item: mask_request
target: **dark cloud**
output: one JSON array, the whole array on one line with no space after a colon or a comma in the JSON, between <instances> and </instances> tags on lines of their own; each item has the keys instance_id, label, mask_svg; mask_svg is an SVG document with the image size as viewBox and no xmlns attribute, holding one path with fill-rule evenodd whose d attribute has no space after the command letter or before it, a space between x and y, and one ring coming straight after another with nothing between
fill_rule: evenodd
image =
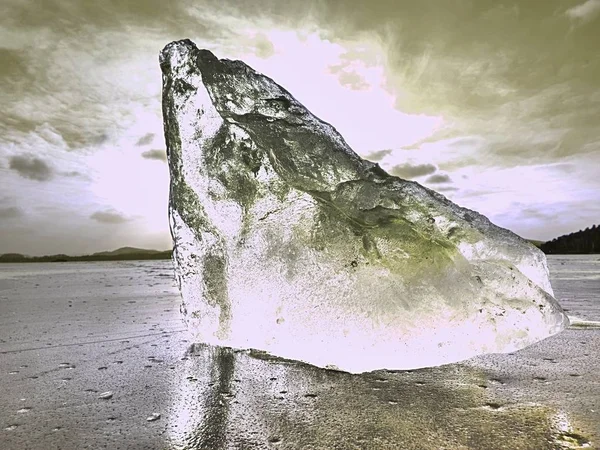
<instances>
[{"instance_id":1,"label":"dark cloud","mask_svg":"<svg viewBox=\"0 0 600 450\"><path fill-rule=\"evenodd\" d=\"M27 73L27 64L21 51L0 47L0 79L6 82L18 83L20 81L24 79Z\"/></svg>"},{"instance_id":2,"label":"dark cloud","mask_svg":"<svg viewBox=\"0 0 600 450\"><path fill-rule=\"evenodd\" d=\"M141 154L143 158L147 159L158 160L166 162L167 160L167 155L165 150L155 149L147 151L146 151Z\"/></svg>"},{"instance_id":3,"label":"dark cloud","mask_svg":"<svg viewBox=\"0 0 600 450\"><path fill-rule=\"evenodd\" d=\"M105 210L103 211L98 211L92 214L90 218L97 221L101 223L112 224L117 224L124 223L130 221L125 216L115 211L109 210Z\"/></svg>"},{"instance_id":4,"label":"dark cloud","mask_svg":"<svg viewBox=\"0 0 600 450\"><path fill-rule=\"evenodd\" d=\"M231 30L220 24L209 14L198 15L206 9L190 0L179 1L169 4L156 0L110 0L99 2L88 0L49 0L41 3L34 0L8 0L7 6L3 2L0 23L2 35L0 46L0 96L2 103L0 114L0 141L10 140L17 129L26 132L48 122L63 138L69 149L78 150L105 144L109 137L117 136L130 126L132 117L131 106L137 104L149 111L159 110L160 70L156 61L161 48L171 40L187 37L208 39L233 34ZM144 68L144 80L132 88L132 69L123 69L128 63L135 68L135 62L153 64L154 72ZM149 92L148 86L156 86L156 92Z\"/></svg>"},{"instance_id":5,"label":"dark cloud","mask_svg":"<svg viewBox=\"0 0 600 450\"><path fill-rule=\"evenodd\" d=\"M74 112L76 111L79 115L73 113L73 119L69 121L68 114L59 111L53 121L53 126L62 137L67 145L69 150L78 150L91 147L98 147L110 141L110 135L106 132L101 131L98 129L114 126L114 123L121 111L115 111L115 118L111 119L105 114L99 106L92 103L91 97L88 97L84 94L81 99L81 103L77 105L72 105ZM71 100L64 100L65 107L71 107Z\"/></svg>"},{"instance_id":6,"label":"dark cloud","mask_svg":"<svg viewBox=\"0 0 600 450\"><path fill-rule=\"evenodd\" d=\"M136 25L142 27L153 27L167 29L182 32L193 30L197 33L207 27L205 22L194 21L189 12L191 2L187 1L165 2L161 0L107 0L100 2L92 0L46 0L41 3L35 0L21 0L12 2L11 8L4 9L4 21L7 25L20 26L26 29L49 28L68 34L91 26L98 30L114 31L126 29L127 25Z\"/></svg>"},{"instance_id":7,"label":"dark cloud","mask_svg":"<svg viewBox=\"0 0 600 450\"><path fill-rule=\"evenodd\" d=\"M436 171L436 167L431 164L423 164L413 165L406 163L404 164L400 164L393 167L389 170L390 174L400 177L400 178L409 179L430 174L434 173Z\"/></svg>"},{"instance_id":8,"label":"dark cloud","mask_svg":"<svg viewBox=\"0 0 600 450\"><path fill-rule=\"evenodd\" d=\"M109 138L109 137L108 133L102 133L89 137L86 142L93 146L99 146L108 142Z\"/></svg>"},{"instance_id":9,"label":"dark cloud","mask_svg":"<svg viewBox=\"0 0 600 450\"><path fill-rule=\"evenodd\" d=\"M540 125L533 126L532 140L544 126L573 128L559 146L522 146L531 154L555 159L578 152L589 140L600 139L600 129L595 125L600 112L598 97L590 94L600 92L600 63L590 42L600 42L600 29L590 7L596 0L566 5L563 0L498 2L493 0L444 2L438 0L408 1L375 0L367 6L360 0L336 1L332 0L235 2L231 0L178 1L172 4L158 0L108 0L104 2L88 0L11 1L3 13L2 24L25 32L38 30L50 33L55 41L93 56L93 60L104 61L106 48L112 45L110 59L114 62L133 49L135 39L164 34L164 41L186 37L222 43L239 34L233 25L227 23L226 17L243 17L249 24L261 22L297 28L318 25L321 36L337 43L349 39L369 39L381 44L385 52L387 87L395 96L401 111L446 116L453 123L462 124L462 133L478 132L483 135L499 130L508 137L516 124L531 125L536 119ZM0 77L9 91L32 96L41 92L53 92L57 105L52 108L54 126L72 149L93 145L90 136L119 119L109 113L98 93L83 86L69 60L30 44L26 49L0 49ZM365 85L346 58L334 67L342 83L361 90ZM106 43L106 34L125 30L131 37L130 47ZM261 58L273 53L273 43L260 33L254 43ZM14 126L25 127L32 116L13 112L9 101L2 115L11 115L24 123ZM593 19L590 23L573 28L572 14ZM497 147L499 154L508 160L514 157L501 152L514 144L507 138L505 144ZM118 77L109 81L114 84L101 92L112 91ZM502 125L498 125L498 118L507 118ZM56 71L46 70L55 65Z\"/></svg>"},{"instance_id":10,"label":"dark cloud","mask_svg":"<svg viewBox=\"0 0 600 450\"><path fill-rule=\"evenodd\" d=\"M143 136L139 138L140 139L136 142L136 146L143 146L151 144L156 134L152 133L148 133Z\"/></svg>"},{"instance_id":11,"label":"dark cloud","mask_svg":"<svg viewBox=\"0 0 600 450\"><path fill-rule=\"evenodd\" d=\"M0 206L0 219L8 219L21 217L23 214L20 208L16 207L7 207L1 208Z\"/></svg>"},{"instance_id":12,"label":"dark cloud","mask_svg":"<svg viewBox=\"0 0 600 450\"><path fill-rule=\"evenodd\" d=\"M451 178L446 174L434 174L426 179L425 182L428 183L435 184L448 183L452 182Z\"/></svg>"},{"instance_id":13,"label":"dark cloud","mask_svg":"<svg viewBox=\"0 0 600 450\"><path fill-rule=\"evenodd\" d=\"M493 134L503 137L504 143L498 146L499 151L514 146L516 140L525 151L525 159L538 157L556 160L582 151L587 142L600 140L597 118L600 114L600 58L596 58L597 50L590 42L600 42L600 4L597 0L532 2L528 0L498 1L493 0L444 2L437 0L424 0L420 2L379 0L366 3L359 0L350 0L346 2L319 1L311 16L326 29L325 34L332 39L363 39L366 35L383 45L387 63L387 89L396 95L396 108L409 113L422 113L446 117L453 126L438 134L437 139L476 134L486 137ZM549 129L570 130L560 141L537 146L537 136ZM522 127L531 130L531 134L512 139L513 131ZM570 17L586 17L586 23L574 28ZM498 152L498 156L510 161L513 156ZM417 144L406 149L418 148Z\"/></svg>"},{"instance_id":14,"label":"dark cloud","mask_svg":"<svg viewBox=\"0 0 600 450\"><path fill-rule=\"evenodd\" d=\"M47 181L53 178L53 170L43 159L30 155L14 155L9 160L9 168L15 171L20 175L25 178L41 181Z\"/></svg>"},{"instance_id":15,"label":"dark cloud","mask_svg":"<svg viewBox=\"0 0 600 450\"><path fill-rule=\"evenodd\" d=\"M370 161L377 162L381 160L386 156L387 156L392 153L392 150L388 149L384 149L386 150L381 150L372 152L366 155L364 158Z\"/></svg>"}]
</instances>

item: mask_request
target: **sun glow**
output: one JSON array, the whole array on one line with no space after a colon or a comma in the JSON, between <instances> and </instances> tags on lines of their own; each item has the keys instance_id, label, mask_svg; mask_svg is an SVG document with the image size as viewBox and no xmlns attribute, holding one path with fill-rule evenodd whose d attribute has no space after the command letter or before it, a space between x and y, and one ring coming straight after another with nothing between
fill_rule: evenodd
<instances>
[{"instance_id":1,"label":"sun glow","mask_svg":"<svg viewBox=\"0 0 600 450\"><path fill-rule=\"evenodd\" d=\"M233 58L241 59L252 67L275 80L289 91L315 115L335 126L354 150L362 155L376 150L406 146L429 136L445 123L442 117L405 114L395 108L395 96L386 89L386 58L382 46L376 42L361 41L335 42L328 40L316 31L307 32L275 29L265 31L248 28L239 32L245 37L246 45L228 50Z\"/></svg>"}]
</instances>

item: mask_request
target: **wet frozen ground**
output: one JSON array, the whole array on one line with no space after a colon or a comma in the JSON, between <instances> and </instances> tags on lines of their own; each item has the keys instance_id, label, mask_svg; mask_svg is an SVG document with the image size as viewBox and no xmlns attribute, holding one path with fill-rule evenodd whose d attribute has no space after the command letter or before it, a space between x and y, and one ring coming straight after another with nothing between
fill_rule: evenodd
<instances>
[{"instance_id":1,"label":"wet frozen ground","mask_svg":"<svg viewBox=\"0 0 600 450\"><path fill-rule=\"evenodd\" d=\"M178 314L179 297L169 261L26 264L0 264L0 449L279 449L530 449L595 448L600 439L600 328L576 327L512 355L485 355L463 363L413 371L382 371L359 375L324 370L255 353L210 348L189 342ZM557 297L570 314L589 320L600 320L600 256L550 256L551 279Z\"/></svg>"}]
</instances>

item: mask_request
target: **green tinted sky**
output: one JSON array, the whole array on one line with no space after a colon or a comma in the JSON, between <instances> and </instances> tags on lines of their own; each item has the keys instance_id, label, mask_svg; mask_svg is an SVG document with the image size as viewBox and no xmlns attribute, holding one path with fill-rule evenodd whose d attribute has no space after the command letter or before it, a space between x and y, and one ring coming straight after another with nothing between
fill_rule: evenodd
<instances>
[{"instance_id":1,"label":"green tinted sky","mask_svg":"<svg viewBox=\"0 0 600 450\"><path fill-rule=\"evenodd\" d=\"M386 170L437 189L459 204L480 211L497 223L527 237L546 239L600 222L600 0L497 1L487 0L353 1L120 1L28 1L4 0L0 9L0 227L0 252L47 253L81 253L128 245L161 248L170 246L167 217L168 181L160 112L160 75L157 52L168 42L187 37L221 57L241 59L286 87L313 112L336 127L359 154L379 161Z\"/></svg>"}]
</instances>

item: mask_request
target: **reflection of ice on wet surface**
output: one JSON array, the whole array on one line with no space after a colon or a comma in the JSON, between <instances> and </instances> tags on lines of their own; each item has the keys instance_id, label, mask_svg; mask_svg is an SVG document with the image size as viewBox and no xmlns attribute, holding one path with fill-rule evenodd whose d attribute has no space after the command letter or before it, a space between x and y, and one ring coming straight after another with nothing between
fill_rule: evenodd
<instances>
[{"instance_id":1,"label":"reflection of ice on wet surface","mask_svg":"<svg viewBox=\"0 0 600 450\"><path fill-rule=\"evenodd\" d=\"M43 266L1 265L5 278L0 280L0 381L0 448L8 450L27 448L141 448L222 449L229 448L344 449L521 448L525 449L586 448L587 441L599 442L594 429L600 421L600 387L598 383L600 331L572 329L513 355L488 355L465 363L412 371L384 371L355 375L322 369L253 352L216 349L186 341L178 311L180 294L170 277L170 261L117 263L92 263L93 271L82 263L49 265L62 268L49 275ZM594 318L593 283L559 279L557 284L551 276L555 289L570 296L564 302L572 314ZM7 276L18 268L19 278ZM110 390L111 398L99 398Z\"/></svg>"},{"instance_id":2,"label":"reflection of ice on wet surface","mask_svg":"<svg viewBox=\"0 0 600 450\"><path fill-rule=\"evenodd\" d=\"M185 364L196 377L174 396L176 418L181 418L168 429L173 443L179 442L182 448L268 448L276 442L280 448L409 448L420 449L443 448L470 448L483 449L508 448L555 449L565 431L553 424L555 412L549 407L515 400L498 402L488 392L488 387L512 382L488 378L482 370L456 365L410 371L381 371L358 375L319 369L311 366L253 353L196 345L191 348ZM576 435L569 421L569 432Z\"/></svg>"}]
</instances>

